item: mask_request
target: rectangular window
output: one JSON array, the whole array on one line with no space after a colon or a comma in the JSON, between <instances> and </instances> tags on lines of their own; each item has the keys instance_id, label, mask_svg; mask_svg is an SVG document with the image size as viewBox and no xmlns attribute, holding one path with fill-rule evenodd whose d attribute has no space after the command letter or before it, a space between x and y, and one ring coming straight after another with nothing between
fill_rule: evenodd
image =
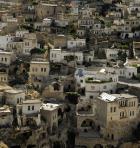
<instances>
[{"instance_id":1,"label":"rectangular window","mask_svg":"<svg viewBox=\"0 0 140 148\"><path fill-rule=\"evenodd\" d=\"M114 112L116 112L116 107L114 107Z\"/></svg>"},{"instance_id":2,"label":"rectangular window","mask_svg":"<svg viewBox=\"0 0 140 148\"><path fill-rule=\"evenodd\" d=\"M34 110L34 106L32 106L32 110Z\"/></svg>"},{"instance_id":3,"label":"rectangular window","mask_svg":"<svg viewBox=\"0 0 140 148\"><path fill-rule=\"evenodd\" d=\"M133 114L134 117L134 111L132 112Z\"/></svg>"},{"instance_id":4,"label":"rectangular window","mask_svg":"<svg viewBox=\"0 0 140 148\"><path fill-rule=\"evenodd\" d=\"M91 89L94 90L95 88L95 86L91 86Z\"/></svg>"},{"instance_id":5,"label":"rectangular window","mask_svg":"<svg viewBox=\"0 0 140 148\"><path fill-rule=\"evenodd\" d=\"M112 106L110 109L110 112L112 112Z\"/></svg>"},{"instance_id":6,"label":"rectangular window","mask_svg":"<svg viewBox=\"0 0 140 148\"><path fill-rule=\"evenodd\" d=\"M80 80L81 83L83 83L83 80Z\"/></svg>"},{"instance_id":7,"label":"rectangular window","mask_svg":"<svg viewBox=\"0 0 140 148\"><path fill-rule=\"evenodd\" d=\"M30 106L28 106L28 110L30 110Z\"/></svg>"},{"instance_id":8,"label":"rectangular window","mask_svg":"<svg viewBox=\"0 0 140 148\"><path fill-rule=\"evenodd\" d=\"M120 111L120 116L121 118L122 114Z\"/></svg>"},{"instance_id":9,"label":"rectangular window","mask_svg":"<svg viewBox=\"0 0 140 148\"><path fill-rule=\"evenodd\" d=\"M17 105L19 102L19 98L17 98Z\"/></svg>"},{"instance_id":10,"label":"rectangular window","mask_svg":"<svg viewBox=\"0 0 140 148\"><path fill-rule=\"evenodd\" d=\"M90 96L90 99L93 99L93 96Z\"/></svg>"},{"instance_id":11,"label":"rectangular window","mask_svg":"<svg viewBox=\"0 0 140 148\"><path fill-rule=\"evenodd\" d=\"M43 72L43 68L41 68L41 72Z\"/></svg>"}]
</instances>

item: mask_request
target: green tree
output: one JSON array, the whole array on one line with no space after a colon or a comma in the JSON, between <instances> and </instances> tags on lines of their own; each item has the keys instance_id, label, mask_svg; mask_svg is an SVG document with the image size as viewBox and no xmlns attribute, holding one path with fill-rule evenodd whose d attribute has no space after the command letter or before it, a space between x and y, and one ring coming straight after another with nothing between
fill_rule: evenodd
<instances>
[{"instance_id":1,"label":"green tree","mask_svg":"<svg viewBox=\"0 0 140 148\"><path fill-rule=\"evenodd\" d=\"M126 51L119 50L118 55L118 59L124 62L126 61L127 54Z\"/></svg>"},{"instance_id":2,"label":"green tree","mask_svg":"<svg viewBox=\"0 0 140 148\"><path fill-rule=\"evenodd\" d=\"M78 93L74 92L68 92L66 95L66 99L72 104L77 104L78 103L78 99L80 95Z\"/></svg>"}]
</instances>

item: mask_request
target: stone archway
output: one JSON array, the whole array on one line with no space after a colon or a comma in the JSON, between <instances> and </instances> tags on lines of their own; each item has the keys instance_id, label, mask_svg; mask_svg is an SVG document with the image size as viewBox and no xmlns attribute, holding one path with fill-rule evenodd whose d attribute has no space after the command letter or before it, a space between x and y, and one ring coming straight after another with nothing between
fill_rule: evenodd
<instances>
[{"instance_id":1,"label":"stone archway","mask_svg":"<svg viewBox=\"0 0 140 148\"><path fill-rule=\"evenodd\" d=\"M94 114L93 116L88 116L88 113L87 116L85 116L77 115L77 127L78 129L82 129L83 123L84 125L86 120L87 122L90 121L90 125L93 125L94 128L96 124L97 126L96 121ZM81 125L82 125L82 126L81 127Z\"/></svg>"},{"instance_id":2,"label":"stone archway","mask_svg":"<svg viewBox=\"0 0 140 148\"><path fill-rule=\"evenodd\" d=\"M91 119L87 119L83 120L83 122L81 123L81 127L85 128L89 128L94 129L95 127L95 122Z\"/></svg>"}]
</instances>

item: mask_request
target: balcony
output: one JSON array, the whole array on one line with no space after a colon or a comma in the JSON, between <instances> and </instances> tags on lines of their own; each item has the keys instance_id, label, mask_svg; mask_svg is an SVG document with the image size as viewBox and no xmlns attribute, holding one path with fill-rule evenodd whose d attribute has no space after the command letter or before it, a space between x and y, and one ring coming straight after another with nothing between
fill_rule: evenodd
<instances>
[{"instance_id":1,"label":"balcony","mask_svg":"<svg viewBox=\"0 0 140 148\"><path fill-rule=\"evenodd\" d=\"M119 102L119 106L120 108L123 107L129 107L128 102L129 101L122 101L124 102Z\"/></svg>"},{"instance_id":2,"label":"balcony","mask_svg":"<svg viewBox=\"0 0 140 148\"><path fill-rule=\"evenodd\" d=\"M128 118L126 115L124 116L120 116L120 119L123 119Z\"/></svg>"},{"instance_id":3,"label":"balcony","mask_svg":"<svg viewBox=\"0 0 140 148\"><path fill-rule=\"evenodd\" d=\"M82 116L94 116L95 115L93 109L91 105L86 105L88 106L81 107L77 109L77 115Z\"/></svg>"},{"instance_id":4,"label":"balcony","mask_svg":"<svg viewBox=\"0 0 140 148\"><path fill-rule=\"evenodd\" d=\"M112 80L111 79L107 80L93 80L95 79L88 77L90 78L88 78L84 81L87 83L93 83L97 84L106 83L112 82Z\"/></svg>"}]
</instances>

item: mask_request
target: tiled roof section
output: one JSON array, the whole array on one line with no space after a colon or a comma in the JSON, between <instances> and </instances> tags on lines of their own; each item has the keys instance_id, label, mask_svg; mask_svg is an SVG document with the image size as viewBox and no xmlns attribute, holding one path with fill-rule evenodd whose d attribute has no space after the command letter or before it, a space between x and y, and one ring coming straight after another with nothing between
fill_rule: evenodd
<instances>
[{"instance_id":1,"label":"tiled roof section","mask_svg":"<svg viewBox=\"0 0 140 148\"><path fill-rule=\"evenodd\" d=\"M115 100L117 98L114 96L106 93L102 93L99 98L102 100L107 102L111 102Z\"/></svg>"},{"instance_id":2,"label":"tiled roof section","mask_svg":"<svg viewBox=\"0 0 140 148\"><path fill-rule=\"evenodd\" d=\"M136 96L129 94L112 94L102 93L99 97L99 99L104 101L107 102L112 102L116 100L125 99L137 98L136 97Z\"/></svg>"}]
</instances>

